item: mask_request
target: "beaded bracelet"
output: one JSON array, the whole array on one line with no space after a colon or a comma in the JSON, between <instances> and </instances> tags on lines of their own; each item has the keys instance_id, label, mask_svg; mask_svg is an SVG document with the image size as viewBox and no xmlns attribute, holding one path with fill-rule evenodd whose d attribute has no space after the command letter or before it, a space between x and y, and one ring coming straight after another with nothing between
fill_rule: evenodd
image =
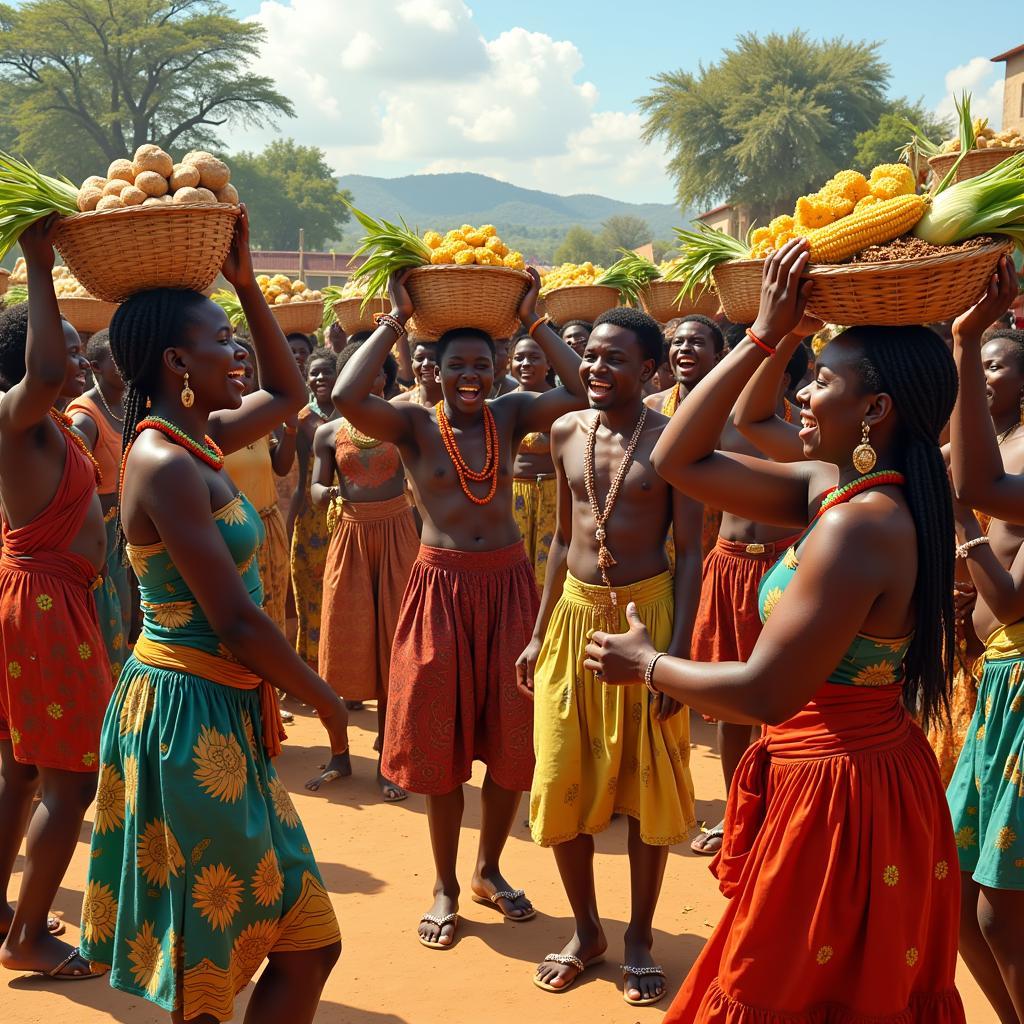
<instances>
[{"instance_id":1,"label":"beaded bracelet","mask_svg":"<svg viewBox=\"0 0 1024 1024\"><path fill-rule=\"evenodd\" d=\"M550 316L544 315L535 320L534 322L528 329L528 333L531 339L536 339L534 333L541 324L546 324L550 322Z\"/></svg>"},{"instance_id":2,"label":"beaded bracelet","mask_svg":"<svg viewBox=\"0 0 1024 1024\"><path fill-rule=\"evenodd\" d=\"M665 656L665 652L659 652L652 657L647 666L644 673L644 682L651 694L656 696L660 695L660 691L656 689L653 683L653 674L658 661Z\"/></svg>"},{"instance_id":3,"label":"beaded bracelet","mask_svg":"<svg viewBox=\"0 0 1024 1024\"><path fill-rule=\"evenodd\" d=\"M770 356L775 354L775 348L762 341L748 328L745 332L746 335L753 343Z\"/></svg>"},{"instance_id":4,"label":"beaded bracelet","mask_svg":"<svg viewBox=\"0 0 1024 1024\"><path fill-rule=\"evenodd\" d=\"M956 546L956 557L962 559L966 558L969 552L974 548L981 545L986 545L990 544L990 538L987 536L981 536Z\"/></svg>"},{"instance_id":5,"label":"beaded bracelet","mask_svg":"<svg viewBox=\"0 0 1024 1024\"><path fill-rule=\"evenodd\" d=\"M378 326L385 325L392 329L398 338L400 338L407 333L405 328L398 319L388 313L379 313L374 318L374 323Z\"/></svg>"}]
</instances>

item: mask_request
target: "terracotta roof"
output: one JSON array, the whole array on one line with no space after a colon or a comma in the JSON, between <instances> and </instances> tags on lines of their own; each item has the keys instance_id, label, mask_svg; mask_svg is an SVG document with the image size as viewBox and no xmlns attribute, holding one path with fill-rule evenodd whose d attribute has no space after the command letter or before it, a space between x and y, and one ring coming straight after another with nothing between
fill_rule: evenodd
<instances>
[{"instance_id":1,"label":"terracotta roof","mask_svg":"<svg viewBox=\"0 0 1024 1024\"><path fill-rule=\"evenodd\" d=\"M1003 62L1019 54L1024 53L1024 44L1022 44L992 58L990 61L996 63Z\"/></svg>"}]
</instances>

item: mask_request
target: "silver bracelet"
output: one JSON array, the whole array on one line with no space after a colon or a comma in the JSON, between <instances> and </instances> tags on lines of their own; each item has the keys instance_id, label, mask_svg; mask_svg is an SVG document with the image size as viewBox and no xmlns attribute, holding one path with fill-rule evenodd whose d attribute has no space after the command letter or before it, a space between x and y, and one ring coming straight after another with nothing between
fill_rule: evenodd
<instances>
[{"instance_id":1,"label":"silver bracelet","mask_svg":"<svg viewBox=\"0 0 1024 1024\"><path fill-rule=\"evenodd\" d=\"M655 687L653 683L653 675L656 665L660 658L665 657L665 652L658 652L650 660L644 672L644 683L652 695L659 696L660 692Z\"/></svg>"},{"instance_id":2,"label":"silver bracelet","mask_svg":"<svg viewBox=\"0 0 1024 1024\"><path fill-rule=\"evenodd\" d=\"M986 545L990 544L990 540L988 536L981 536L956 546L956 557L960 559L964 559L972 549L981 545Z\"/></svg>"}]
</instances>

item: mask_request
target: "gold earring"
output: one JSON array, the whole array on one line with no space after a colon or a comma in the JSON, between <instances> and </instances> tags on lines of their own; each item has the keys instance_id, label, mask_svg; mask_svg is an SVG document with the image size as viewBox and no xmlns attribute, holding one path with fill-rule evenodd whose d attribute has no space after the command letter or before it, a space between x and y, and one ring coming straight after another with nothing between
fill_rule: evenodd
<instances>
[{"instance_id":1,"label":"gold earring","mask_svg":"<svg viewBox=\"0 0 1024 1024\"><path fill-rule=\"evenodd\" d=\"M869 473L877 463L877 452L870 443L869 436L869 425L863 420L862 425L862 436L861 443L853 450L852 463L857 472L863 475Z\"/></svg>"},{"instance_id":2,"label":"gold earring","mask_svg":"<svg viewBox=\"0 0 1024 1024\"><path fill-rule=\"evenodd\" d=\"M180 396L181 404L186 408L191 408L194 403L195 396L189 384L189 375L187 371L185 372L182 391Z\"/></svg>"}]
</instances>

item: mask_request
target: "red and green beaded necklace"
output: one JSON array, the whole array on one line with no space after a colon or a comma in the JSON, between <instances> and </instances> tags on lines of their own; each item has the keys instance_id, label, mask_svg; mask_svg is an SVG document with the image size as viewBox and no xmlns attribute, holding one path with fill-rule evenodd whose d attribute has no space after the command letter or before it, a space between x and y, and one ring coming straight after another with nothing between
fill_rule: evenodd
<instances>
[{"instance_id":1,"label":"red and green beaded necklace","mask_svg":"<svg viewBox=\"0 0 1024 1024\"><path fill-rule=\"evenodd\" d=\"M212 438L205 436L205 444L198 442L173 423L161 417L149 416L138 423L135 429L136 437L145 429L155 429L182 447L195 457L217 471L223 469L224 459L223 452ZM125 476L125 468L134 440L124 450L121 466L120 483L122 487Z\"/></svg>"},{"instance_id":2,"label":"red and green beaded necklace","mask_svg":"<svg viewBox=\"0 0 1024 1024\"><path fill-rule=\"evenodd\" d=\"M890 486L902 486L905 482L905 476L897 471L881 470L867 474L832 491L823 499L814 519L818 518L828 510L838 505L849 501L857 495L875 487Z\"/></svg>"}]
</instances>

